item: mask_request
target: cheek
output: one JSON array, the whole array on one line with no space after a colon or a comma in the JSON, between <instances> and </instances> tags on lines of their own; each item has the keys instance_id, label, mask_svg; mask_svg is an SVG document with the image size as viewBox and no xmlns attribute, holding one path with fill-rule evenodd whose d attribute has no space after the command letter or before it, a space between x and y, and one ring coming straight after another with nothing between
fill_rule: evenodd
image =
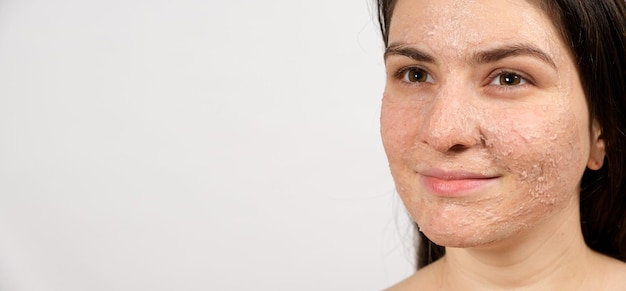
<instances>
[{"instance_id":1,"label":"cheek","mask_svg":"<svg viewBox=\"0 0 626 291\"><path fill-rule=\"evenodd\" d=\"M589 151L588 141L581 129L587 123L579 121L576 115L569 110L542 110L538 111L524 111L529 113L513 112L502 115L491 124L497 125L487 134L488 147L496 161L510 176L509 181L525 195L519 195L519 202L525 205L536 203L548 206L554 205L571 198L577 193L578 185L586 164Z\"/></svg>"},{"instance_id":2,"label":"cheek","mask_svg":"<svg viewBox=\"0 0 626 291\"><path fill-rule=\"evenodd\" d=\"M417 110L418 106L408 106L405 104L383 100L381 112L381 135L384 147L389 160L390 164L402 159L411 148L415 145L417 134L420 129L420 122L417 117L421 116Z\"/></svg>"}]
</instances>

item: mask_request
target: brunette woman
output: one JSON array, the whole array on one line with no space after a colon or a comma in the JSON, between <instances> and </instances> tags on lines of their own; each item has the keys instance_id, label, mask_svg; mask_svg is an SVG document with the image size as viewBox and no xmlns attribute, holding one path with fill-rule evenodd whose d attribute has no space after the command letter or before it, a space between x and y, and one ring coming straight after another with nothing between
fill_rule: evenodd
<instances>
[{"instance_id":1,"label":"brunette woman","mask_svg":"<svg viewBox=\"0 0 626 291\"><path fill-rule=\"evenodd\" d=\"M626 185L624 175L626 164L626 6L624 0L539 0L535 1L487 0L458 1L454 0L378 0L379 18L386 49L385 58L387 81L381 110L381 133L396 188L419 232L418 272L389 290L626 290Z\"/></svg>"}]
</instances>

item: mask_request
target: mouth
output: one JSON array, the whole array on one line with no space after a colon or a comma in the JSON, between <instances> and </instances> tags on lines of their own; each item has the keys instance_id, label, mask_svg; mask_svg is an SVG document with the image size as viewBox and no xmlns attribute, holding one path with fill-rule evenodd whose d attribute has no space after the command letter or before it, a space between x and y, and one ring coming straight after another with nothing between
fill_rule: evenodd
<instances>
[{"instance_id":1,"label":"mouth","mask_svg":"<svg viewBox=\"0 0 626 291\"><path fill-rule=\"evenodd\" d=\"M439 169L430 169L418 172L422 185L430 192L437 196L446 197L461 197L470 195L479 192L485 188L495 183L502 176L496 175L486 175L474 172L462 171L447 171Z\"/></svg>"}]
</instances>

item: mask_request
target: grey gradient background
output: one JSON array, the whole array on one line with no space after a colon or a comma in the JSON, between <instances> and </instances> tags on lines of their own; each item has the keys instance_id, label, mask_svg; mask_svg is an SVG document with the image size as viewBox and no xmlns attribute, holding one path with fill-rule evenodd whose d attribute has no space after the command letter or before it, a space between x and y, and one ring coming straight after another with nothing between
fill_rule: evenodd
<instances>
[{"instance_id":1,"label":"grey gradient background","mask_svg":"<svg viewBox=\"0 0 626 291\"><path fill-rule=\"evenodd\" d=\"M0 0L0 291L199 290L379 290L411 274L410 233L405 212L395 194L379 136L379 107L384 78L381 44L369 0L270 1L130 0Z\"/></svg>"}]
</instances>

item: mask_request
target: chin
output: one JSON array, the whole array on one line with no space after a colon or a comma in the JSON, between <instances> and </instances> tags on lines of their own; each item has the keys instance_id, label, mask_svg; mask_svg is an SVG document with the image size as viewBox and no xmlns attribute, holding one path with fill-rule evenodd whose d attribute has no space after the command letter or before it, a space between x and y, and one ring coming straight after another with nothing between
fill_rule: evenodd
<instances>
[{"instance_id":1,"label":"chin","mask_svg":"<svg viewBox=\"0 0 626 291\"><path fill-rule=\"evenodd\" d=\"M459 248L470 248L493 245L512 238L516 234L522 231L524 227L520 225L512 225L502 226L491 225L487 226L473 225L457 225L449 224L442 227L442 225L431 225L424 227L420 227L420 231L433 242L438 245L446 247Z\"/></svg>"},{"instance_id":2,"label":"chin","mask_svg":"<svg viewBox=\"0 0 626 291\"><path fill-rule=\"evenodd\" d=\"M494 243L495 241L494 239L478 238L480 239L474 238L463 237L455 236L444 236L446 237L438 236L430 236L427 234L425 234L432 242L438 245L446 247L455 248L471 248L488 245Z\"/></svg>"}]
</instances>

